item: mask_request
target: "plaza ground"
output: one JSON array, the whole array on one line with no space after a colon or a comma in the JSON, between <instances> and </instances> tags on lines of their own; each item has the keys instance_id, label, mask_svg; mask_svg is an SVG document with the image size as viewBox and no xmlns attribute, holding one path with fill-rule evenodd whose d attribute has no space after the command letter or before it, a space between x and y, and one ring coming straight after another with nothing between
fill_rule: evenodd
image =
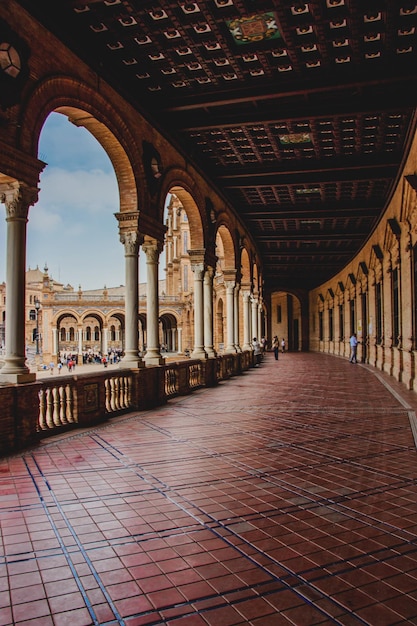
<instances>
[{"instance_id":1,"label":"plaza ground","mask_svg":"<svg viewBox=\"0 0 417 626\"><path fill-rule=\"evenodd\" d=\"M49 438L33 449L0 460L0 509L1 531L0 582L0 623L4 626L132 626L162 624L177 626L225 626L249 624L259 626L335 624L381 626L417 623L417 453L415 444L417 396L393 379L368 366L350 364L346 359L313 353L286 353L276 362L269 352L260 367L212 387L172 400L157 409L123 415L92 429Z\"/></svg>"}]
</instances>

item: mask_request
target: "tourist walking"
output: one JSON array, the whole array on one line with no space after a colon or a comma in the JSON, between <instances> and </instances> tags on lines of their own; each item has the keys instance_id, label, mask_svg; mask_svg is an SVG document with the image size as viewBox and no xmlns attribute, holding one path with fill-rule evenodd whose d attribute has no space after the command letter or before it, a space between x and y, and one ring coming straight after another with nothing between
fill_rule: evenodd
<instances>
[{"instance_id":1,"label":"tourist walking","mask_svg":"<svg viewBox=\"0 0 417 626\"><path fill-rule=\"evenodd\" d=\"M279 343L278 336L276 335L273 337L272 346L274 354L275 360L278 360L279 350Z\"/></svg>"},{"instance_id":2,"label":"tourist walking","mask_svg":"<svg viewBox=\"0 0 417 626\"><path fill-rule=\"evenodd\" d=\"M350 356L349 361L352 363L357 363L357 348L358 342L357 337L355 332L351 336L349 341L350 345Z\"/></svg>"}]
</instances>

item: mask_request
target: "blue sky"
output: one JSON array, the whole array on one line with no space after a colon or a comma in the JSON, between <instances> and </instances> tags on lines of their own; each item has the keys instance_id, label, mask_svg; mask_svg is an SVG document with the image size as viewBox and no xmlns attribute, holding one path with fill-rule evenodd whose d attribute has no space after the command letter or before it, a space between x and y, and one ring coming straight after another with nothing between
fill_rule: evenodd
<instances>
[{"instance_id":1,"label":"blue sky","mask_svg":"<svg viewBox=\"0 0 417 626\"><path fill-rule=\"evenodd\" d=\"M27 229L27 268L43 268L46 262L52 277L60 282L84 289L98 289L125 284L124 249L119 241L118 222L114 216L119 210L118 187L112 164L101 146L89 132L70 123L65 116L53 112L47 119L40 136L39 158L48 164L41 175L39 199L36 205L30 208ZM5 206L0 204L0 282L5 281L6 245ZM140 252L140 282L146 282L144 255Z\"/></svg>"}]
</instances>

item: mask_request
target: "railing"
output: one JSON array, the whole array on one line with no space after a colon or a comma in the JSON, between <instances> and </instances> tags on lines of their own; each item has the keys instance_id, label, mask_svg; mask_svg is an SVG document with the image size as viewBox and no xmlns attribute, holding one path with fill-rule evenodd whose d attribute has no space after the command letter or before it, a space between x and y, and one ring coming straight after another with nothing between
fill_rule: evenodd
<instances>
[{"instance_id":1,"label":"railing","mask_svg":"<svg viewBox=\"0 0 417 626\"><path fill-rule=\"evenodd\" d=\"M77 393L75 387L69 380L67 384L50 385L41 388L38 395L39 399L39 412L37 428L38 432L46 431L71 424L77 423Z\"/></svg>"},{"instance_id":2,"label":"railing","mask_svg":"<svg viewBox=\"0 0 417 626\"><path fill-rule=\"evenodd\" d=\"M132 405L132 396L131 392L132 388L132 376L115 376L110 378L105 378L105 392L106 390L105 398L106 412L108 413L117 412L122 410L129 409Z\"/></svg>"},{"instance_id":3,"label":"railing","mask_svg":"<svg viewBox=\"0 0 417 626\"><path fill-rule=\"evenodd\" d=\"M134 410L143 410L163 404L175 396L188 394L197 388L213 386L219 381L241 373L252 365L252 352L222 355L215 358L200 361L191 359L158 366L140 368L136 370L123 369L82 374L62 375L18 385L0 385L0 457L33 444L40 439L71 429L90 427L114 416Z\"/></svg>"},{"instance_id":4,"label":"railing","mask_svg":"<svg viewBox=\"0 0 417 626\"><path fill-rule=\"evenodd\" d=\"M58 292L53 294L52 300L55 302L76 302L80 304L92 302L99 302L103 301L118 302L122 305L124 302L124 295L116 295L112 294L108 295L100 294L80 294L76 292L67 293L63 292ZM172 302L178 303L181 301L181 297L177 295L173 295L159 294L158 300L163 303ZM139 295L139 302L146 302L146 295Z\"/></svg>"}]
</instances>

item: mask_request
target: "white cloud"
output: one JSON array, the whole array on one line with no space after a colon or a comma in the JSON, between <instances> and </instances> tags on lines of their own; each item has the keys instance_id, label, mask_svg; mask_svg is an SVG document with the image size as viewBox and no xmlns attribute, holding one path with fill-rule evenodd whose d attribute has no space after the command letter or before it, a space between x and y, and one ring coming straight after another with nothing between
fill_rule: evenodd
<instances>
[{"instance_id":1,"label":"white cloud","mask_svg":"<svg viewBox=\"0 0 417 626\"><path fill-rule=\"evenodd\" d=\"M48 167L41 178L39 200L43 206L60 206L61 210L65 211L88 213L116 213L119 209L119 199L116 178L114 172L106 173L98 169L88 170L68 171L62 168Z\"/></svg>"}]
</instances>

